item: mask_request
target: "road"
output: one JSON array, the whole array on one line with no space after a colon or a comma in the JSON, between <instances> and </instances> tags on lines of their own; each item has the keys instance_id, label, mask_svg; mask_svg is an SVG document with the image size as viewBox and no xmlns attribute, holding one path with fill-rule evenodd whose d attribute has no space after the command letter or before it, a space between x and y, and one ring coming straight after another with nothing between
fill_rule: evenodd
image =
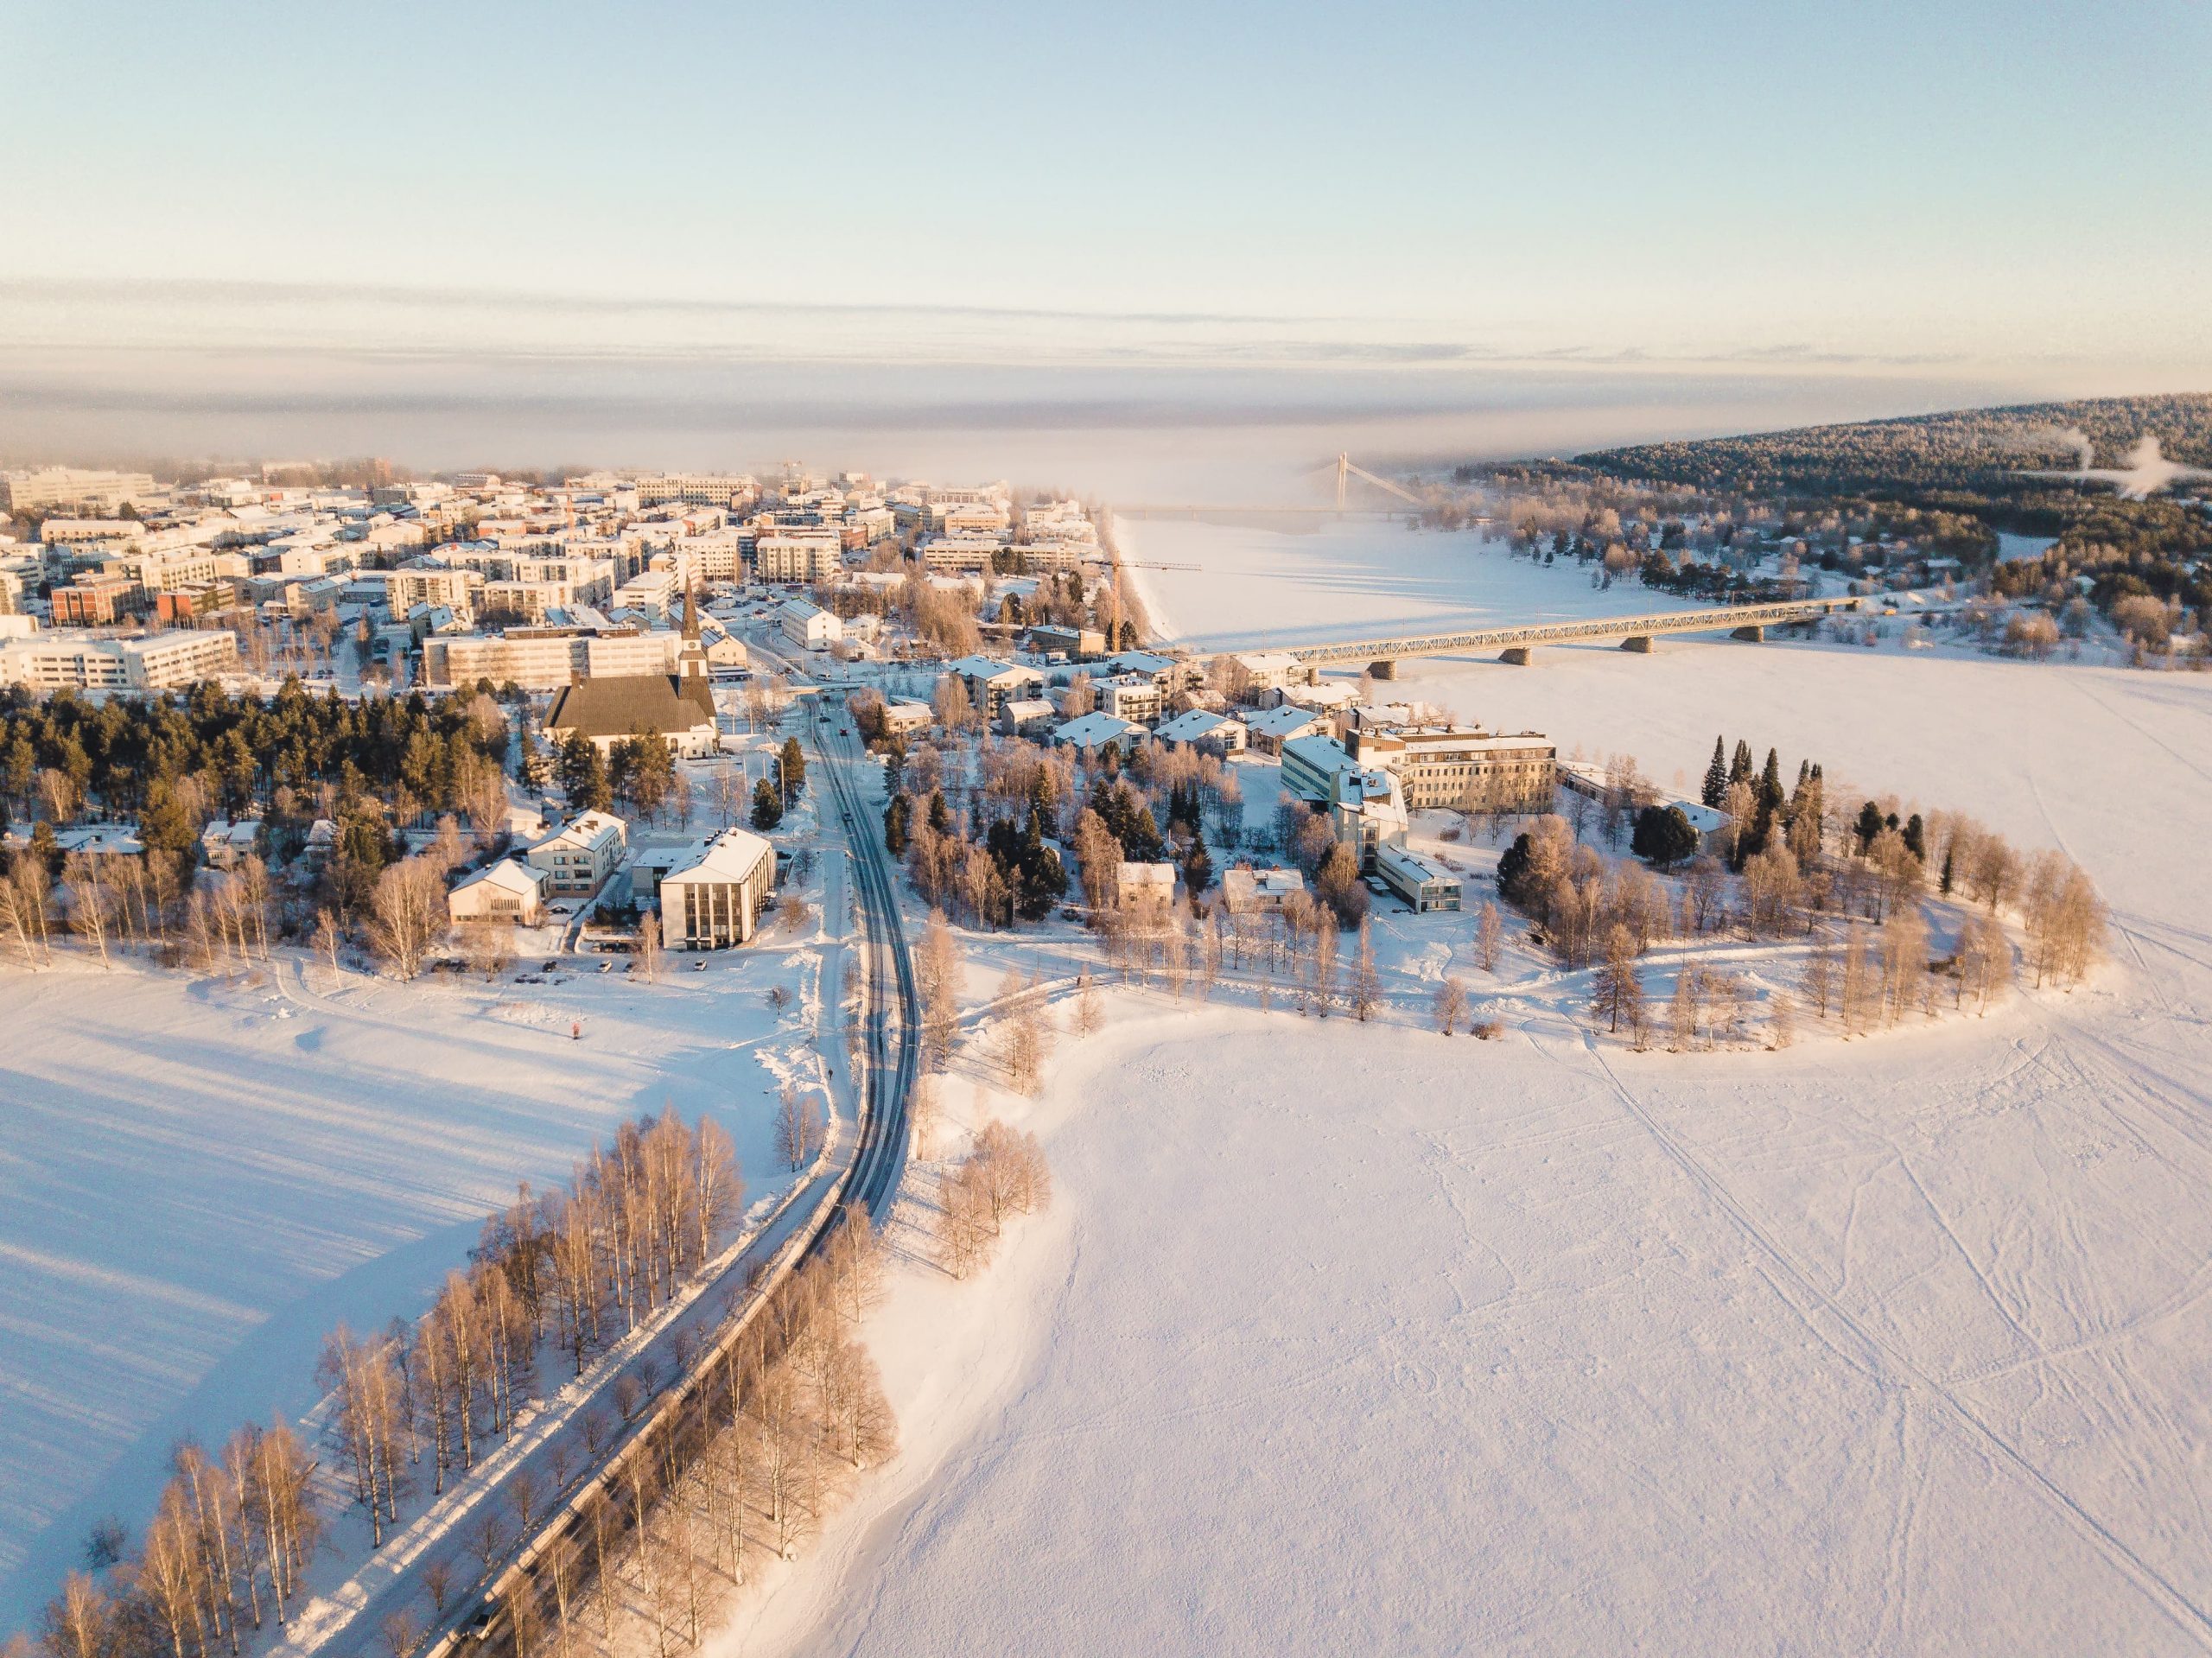
<instances>
[{"instance_id":1,"label":"road","mask_svg":"<svg viewBox=\"0 0 2212 1658\"><path fill-rule=\"evenodd\" d=\"M896 901L893 873L862 780L877 765L840 721L842 708L812 710L823 829L843 834L849 859L827 861L823 900L834 924L848 910L859 926L868 982L861 1077L854 1077L843 1025L842 946L824 952L817 1044L836 1087L863 1086L849 1101L860 1130L786 1196L765 1223L725 1250L695 1286L531 1413L514 1435L423 1515L400 1529L340 1587L304 1607L272 1651L282 1658L315 1653L387 1653L386 1620L404 1616L428 1626L426 1658L449 1652L484 1599L519 1569L511 1563L487 1572L479 1541L488 1522L505 1533L494 1560L534 1558L563 1522L562 1507L613 1469L658 1414L685 1393L732 1324L746 1318L768 1288L828 1241L846 1198L861 1202L880 1223L894 1204L909 1141L906 1109L918 1059L918 1006L912 967ZM436 1562L446 1563L455 1587L445 1619L431 1620L426 1577ZM647 1404L626 1432L611 1401L626 1375L643 1384ZM610 1429L599 1458L587 1454L585 1421L595 1413ZM515 1496L533 1486L532 1534L525 1540ZM701 1355L690 1375L680 1374L677 1351Z\"/></svg>"}]
</instances>

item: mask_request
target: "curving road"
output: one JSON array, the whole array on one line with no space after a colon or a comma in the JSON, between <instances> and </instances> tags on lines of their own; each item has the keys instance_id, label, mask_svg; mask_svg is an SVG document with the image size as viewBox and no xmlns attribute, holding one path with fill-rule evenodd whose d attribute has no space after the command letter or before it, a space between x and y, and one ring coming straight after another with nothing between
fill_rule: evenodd
<instances>
[{"instance_id":1,"label":"curving road","mask_svg":"<svg viewBox=\"0 0 2212 1658\"><path fill-rule=\"evenodd\" d=\"M503 1612L471 1632L470 1624L550 1549L565 1547L583 1501L661 1421L685 1405L734 1331L747 1324L770 1289L825 1245L842 1220L842 1204L858 1201L880 1225L894 1204L909 1145L907 1108L919 1058L918 992L896 897L895 876L864 781L876 768L837 708L817 704L810 716L824 829L834 810L850 857L849 871L834 859L825 872L826 908L851 904L868 964L861 1071L855 1112L860 1127L849 1159L831 1159L793 1190L763 1225L715 1261L707 1278L534 1413L529 1422L426 1513L404 1527L343 1585L303 1609L273 1650L281 1658L315 1653L388 1654L387 1619L428 1617L427 1572L442 1561L459 1586L446 1616L429 1628L425 1658L476 1645L505 1649ZM627 1376L658 1401L590 1458L582 1426L592 1412L611 1420L613 1390ZM826 959L818 1041L834 1077L846 1062L841 981ZM486 1582L479 1540L488 1515L504 1523L510 1537ZM526 1485L535 1487L537 1519L527 1538L517 1537L516 1496ZM683 1373L677 1355L698 1355Z\"/></svg>"}]
</instances>

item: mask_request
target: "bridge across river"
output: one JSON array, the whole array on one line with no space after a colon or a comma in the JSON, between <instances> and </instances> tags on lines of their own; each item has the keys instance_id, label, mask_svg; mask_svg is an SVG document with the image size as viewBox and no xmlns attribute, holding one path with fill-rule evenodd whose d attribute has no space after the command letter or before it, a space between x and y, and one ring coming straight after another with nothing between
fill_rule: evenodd
<instances>
[{"instance_id":1,"label":"bridge across river","mask_svg":"<svg viewBox=\"0 0 2212 1658\"><path fill-rule=\"evenodd\" d=\"M1447 633L1249 648L1286 654L1313 667L1363 662L1377 678L1393 677L1397 661L1424 657L1498 651L1502 660L1525 666L1534 647L1617 638L1624 650L1649 653L1654 638L1669 634L1726 632L1741 639L1763 639L1766 627L1814 621L1840 611L1856 611L1862 601L1856 598L1822 598L1678 610L1649 614L1597 617L1525 625L1510 625Z\"/></svg>"}]
</instances>

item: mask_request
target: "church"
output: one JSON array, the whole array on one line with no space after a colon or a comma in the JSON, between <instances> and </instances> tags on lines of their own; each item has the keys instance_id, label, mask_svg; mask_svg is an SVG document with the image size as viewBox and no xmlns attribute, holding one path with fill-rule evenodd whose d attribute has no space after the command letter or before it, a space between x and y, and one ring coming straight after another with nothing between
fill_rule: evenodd
<instances>
[{"instance_id":1,"label":"church","mask_svg":"<svg viewBox=\"0 0 2212 1658\"><path fill-rule=\"evenodd\" d=\"M546 721L545 734L555 744L564 744L578 732L590 740L605 756L617 745L639 735L657 735L680 758L699 758L716 752L719 733L712 693L709 663L702 642L695 592L686 591L683 640L675 672L588 677L576 680L558 692Z\"/></svg>"}]
</instances>

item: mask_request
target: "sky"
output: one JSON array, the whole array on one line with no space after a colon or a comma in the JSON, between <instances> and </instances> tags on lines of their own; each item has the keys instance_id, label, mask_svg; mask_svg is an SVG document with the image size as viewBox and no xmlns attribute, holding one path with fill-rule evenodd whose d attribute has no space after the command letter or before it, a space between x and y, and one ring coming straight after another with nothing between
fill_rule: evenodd
<instances>
[{"instance_id":1,"label":"sky","mask_svg":"<svg viewBox=\"0 0 2212 1658\"><path fill-rule=\"evenodd\" d=\"M457 465L512 451L538 461L879 434L918 453L963 434L1065 434L1071 466L1105 433L1234 429L1255 454L1297 443L1506 450L2022 397L2212 386L2212 205L2202 187L2212 107L2202 93L2212 11L2201 4L1528 3L761 5L228 4L218 10L105 0L10 0L9 187L0 209L0 450L320 445Z\"/></svg>"}]
</instances>

